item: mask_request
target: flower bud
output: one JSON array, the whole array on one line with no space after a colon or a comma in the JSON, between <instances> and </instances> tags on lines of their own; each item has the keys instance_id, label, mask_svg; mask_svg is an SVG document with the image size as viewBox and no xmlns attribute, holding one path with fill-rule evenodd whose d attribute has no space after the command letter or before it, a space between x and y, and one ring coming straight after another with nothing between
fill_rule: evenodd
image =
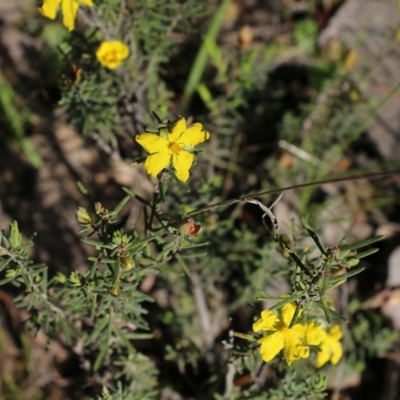
<instances>
[{"instance_id":1,"label":"flower bud","mask_svg":"<svg viewBox=\"0 0 400 400\"><path fill-rule=\"evenodd\" d=\"M321 374L318 374L315 380L314 384L316 389L320 391L325 390L327 385L327 377Z\"/></svg>"},{"instance_id":2,"label":"flower bud","mask_svg":"<svg viewBox=\"0 0 400 400\"><path fill-rule=\"evenodd\" d=\"M191 235L195 235L199 233L201 229L201 225L196 225L193 219L192 218L188 218L184 220L183 220L178 228L178 231L182 234Z\"/></svg>"},{"instance_id":3,"label":"flower bud","mask_svg":"<svg viewBox=\"0 0 400 400\"><path fill-rule=\"evenodd\" d=\"M345 265L348 269L349 268L353 267L359 264L360 260L359 258L351 258L345 261Z\"/></svg>"},{"instance_id":4,"label":"flower bud","mask_svg":"<svg viewBox=\"0 0 400 400\"><path fill-rule=\"evenodd\" d=\"M123 270L128 271L134 267L134 262L132 258L128 256L122 256L121 259L121 266Z\"/></svg>"},{"instance_id":5,"label":"flower bud","mask_svg":"<svg viewBox=\"0 0 400 400\"><path fill-rule=\"evenodd\" d=\"M92 226L93 224L93 218L91 214L87 209L81 207L80 206L76 212L76 217L78 221L78 223L82 226Z\"/></svg>"},{"instance_id":6,"label":"flower bud","mask_svg":"<svg viewBox=\"0 0 400 400\"><path fill-rule=\"evenodd\" d=\"M6 278L11 278L15 277L18 273L19 271L16 269L8 269L5 274Z\"/></svg>"},{"instance_id":7,"label":"flower bud","mask_svg":"<svg viewBox=\"0 0 400 400\"><path fill-rule=\"evenodd\" d=\"M73 285L78 287L81 286L81 278L78 272L76 271L72 271L68 279L69 282Z\"/></svg>"}]
</instances>

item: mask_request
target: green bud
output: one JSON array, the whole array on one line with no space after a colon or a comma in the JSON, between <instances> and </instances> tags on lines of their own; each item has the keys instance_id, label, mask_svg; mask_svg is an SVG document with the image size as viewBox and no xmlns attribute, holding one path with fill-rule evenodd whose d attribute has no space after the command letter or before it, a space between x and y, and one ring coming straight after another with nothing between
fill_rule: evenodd
<instances>
[{"instance_id":1,"label":"green bud","mask_svg":"<svg viewBox=\"0 0 400 400\"><path fill-rule=\"evenodd\" d=\"M113 234L113 240L112 240L114 244L118 245L118 246L122 244L123 239L120 231L115 231Z\"/></svg>"},{"instance_id":2,"label":"green bud","mask_svg":"<svg viewBox=\"0 0 400 400\"><path fill-rule=\"evenodd\" d=\"M96 202L95 205L95 209L96 213L100 215L100 214L104 213L105 209L104 208L100 202Z\"/></svg>"},{"instance_id":3,"label":"green bud","mask_svg":"<svg viewBox=\"0 0 400 400\"><path fill-rule=\"evenodd\" d=\"M78 223L82 226L86 226L86 227L94 225L93 224L93 218L91 214L87 209L81 207L80 206L76 212L76 217L78 221Z\"/></svg>"},{"instance_id":4,"label":"green bud","mask_svg":"<svg viewBox=\"0 0 400 400\"><path fill-rule=\"evenodd\" d=\"M134 262L132 258L128 256L122 256L121 259L121 266L123 270L128 271L134 267Z\"/></svg>"},{"instance_id":5,"label":"green bud","mask_svg":"<svg viewBox=\"0 0 400 400\"><path fill-rule=\"evenodd\" d=\"M319 373L315 379L314 386L316 390L321 391L325 390L327 385L327 377Z\"/></svg>"},{"instance_id":6,"label":"green bud","mask_svg":"<svg viewBox=\"0 0 400 400\"><path fill-rule=\"evenodd\" d=\"M63 284L65 284L67 280L66 274L65 276L63 273L59 272L56 274L55 280L60 283Z\"/></svg>"},{"instance_id":7,"label":"green bud","mask_svg":"<svg viewBox=\"0 0 400 400\"><path fill-rule=\"evenodd\" d=\"M351 258L349 259L345 262L345 266L349 268L353 267L359 264L360 260L361 259L355 258Z\"/></svg>"},{"instance_id":8,"label":"green bud","mask_svg":"<svg viewBox=\"0 0 400 400\"><path fill-rule=\"evenodd\" d=\"M18 274L18 270L14 269L8 269L5 274L6 278L11 278L17 275Z\"/></svg>"},{"instance_id":9,"label":"green bud","mask_svg":"<svg viewBox=\"0 0 400 400\"><path fill-rule=\"evenodd\" d=\"M9 240L12 247L15 248L21 246L22 240L22 236L19 230L17 221L14 221L10 226L10 236Z\"/></svg>"},{"instance_id":10,"label":"green bud","mask_svg":"<svg viewBox=\"0 0 400 400\"><path fill-rule=\"evenodd\" d=\"M103 386L101 396L102 394L101 400L112 400L112 396L108 390L106 386Z\"/></svg>"},{"instance_id":11,"label":"green bud","mask_svg":"<svg viewBox=\"0 0 400 400\"><path fill-rule=\"evenodd\" d=\"M72 271L68 279L70 283L74 285L75 286L81 286L81 279L80 274L76 271Z\"/></svg>"}]
</instances>

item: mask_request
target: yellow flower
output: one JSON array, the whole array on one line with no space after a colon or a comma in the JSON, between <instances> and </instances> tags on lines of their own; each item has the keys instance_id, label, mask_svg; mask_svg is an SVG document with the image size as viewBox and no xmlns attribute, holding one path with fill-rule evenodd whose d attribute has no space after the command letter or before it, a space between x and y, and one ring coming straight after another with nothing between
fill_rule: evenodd
<instances>
[{"instance_id":1,"label":"yellow flower","mask_svg":"<svg viewBox=\"0 0 400 400\"><path fill-rule=\"evenodd\" d=\"M55 19L58 6L61 4L62 11L63 15L63 23L67 28L68 30L72 31L74 28L76 15L80 4L84 4L89 6L93 6L93 0L44 0L41 8L39 8L39 12L44 16L51 19Z\"/></svg>"},{"instance_id":2,"label":"yellow flower","mask_svg":"<svg viewBox=\"0 0 400 400\"><path fill-rule=\"evenodd\" d=\"M175 124L171 132L164 130L161 131L161 136L150 133L142 133L136 136L136 141L150 154L145 160L144 167L151 176L155 177L172 162L177 178L183 182L187 181L189 177L189 170L193 162L194 156L191 152L194 146L209 139L210 134L202 129L202 124L196 123L187 127L185 118L180 118Z\"/></svg>"},{"instance_id":3,"label":"yellow flower","mask_svg":"<svg viewBox=\"0 0 400 400\"><path fill-rule=\"evenodd\" d=\"M99 62L104 66L110 69L114 69L119 66L122 62L124 60L129 56L129 47L120 41L103 41L95 54Z\"/></svg>"},{"instance_id":4,"label":"yellow flower","mask_svg":"<svg viewBox=\"0 0 400 400\"><path fill-rule=\"evenodd\" d=\"M253 324L253 329L255 332L266 331L266 335L257 341L261 342L260 352L264 361L269 362L283 349L284 354L287 364L291 365L292 362L301 358L308 358L310 351L309 345L317 345L322 341L323 335L323 329L317 324L313 322L309 322L305 325L298 323L289 329L289 326L295 313L296 303L290 303L278 310L278 316L269 310L262 311L260 319Z\"/></svg>"},{"instance_id":5,"label":"yellow flower","mask_svg":"<svg viewBox=\"0 0 400 400\"><path fill-rule=\"evenodd\" d=\"M323 331L324 334L323 339L319 346L320 350L317 354L316 367L319 368L329 361L334 365L336 365L342 357L343 353L343 349L340 340L343 335L341 330L340 325L333 325L327 332Z\"/></svg>"}]
</instances>

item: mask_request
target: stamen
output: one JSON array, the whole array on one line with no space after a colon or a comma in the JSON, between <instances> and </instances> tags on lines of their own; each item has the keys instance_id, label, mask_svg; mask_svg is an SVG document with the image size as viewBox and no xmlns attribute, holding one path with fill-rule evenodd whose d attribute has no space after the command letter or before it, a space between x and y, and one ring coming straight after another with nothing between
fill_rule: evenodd
<instances>
[{"instance_id":1,"label":"stamen","mask_svg":"<svg viewBox=\"0 0 400 400\"><path fill-rule=\"evenodd\" d=\"M176 143L171 143L169 146L170 151L174 154L177 155L180 153L181 149L181 147Z\"/></svg>"}]
</instances>

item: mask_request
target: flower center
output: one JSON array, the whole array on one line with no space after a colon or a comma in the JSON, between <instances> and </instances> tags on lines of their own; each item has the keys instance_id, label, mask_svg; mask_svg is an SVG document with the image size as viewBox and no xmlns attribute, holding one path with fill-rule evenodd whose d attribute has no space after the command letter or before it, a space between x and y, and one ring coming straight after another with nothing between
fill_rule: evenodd
<instances>
[{"instance_id":1,"label":"flower center","mask_svg":"<svg viewBox=\"0 0 400 400\"><path fill-rule=\"evenodd\" d=\"M117 54L115 50L111 50L106 54L104 56L105 61L110 63L118 61L118 59Z\"/></svg>"},{"instance_id":2,"label":"flower center","mask_svg":"<svg viewBox=\"0 0 400 400\"><path fill-rule=\"evenodd\" d=\"M283 325L280 330L282 334L287 335L290 331L290 329L285 325Z\"/></svg>"},{"instance_id":3,"label":"flower center","mask_svg":"<svg viewBox=\"0 0 400 400\"><path fill-rule=\"evenodd\" d=\"M180 153L181 149L181 147L176 143L172 143L169 145L169 149L174 155L178 155Z\"/></svg>"}]
</instances>

